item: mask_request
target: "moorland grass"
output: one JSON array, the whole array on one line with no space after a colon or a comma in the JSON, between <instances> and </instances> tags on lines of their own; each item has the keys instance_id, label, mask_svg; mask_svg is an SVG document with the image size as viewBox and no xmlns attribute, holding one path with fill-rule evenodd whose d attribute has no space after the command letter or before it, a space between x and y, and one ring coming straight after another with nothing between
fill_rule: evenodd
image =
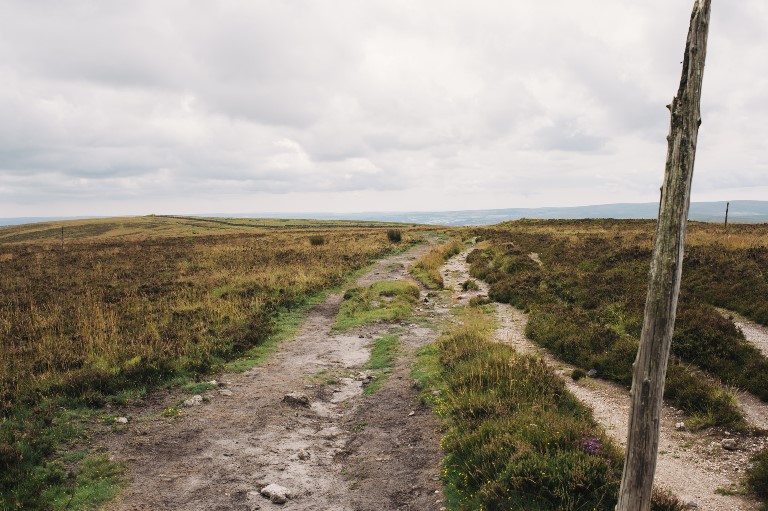
<instances>
[{"instance_id":1,"label":"moorland grass","mask_svg":"<svg viewBox=\"0 0 768 511\"><path fill-rule=\"evenodd\" d=\"M409 269L411 275L423 284L427 289L434 290L442 289L444 284L440 269L446 260L455 255L461 253L462 245L458 240L453 240L437 246L433 248L414 262Z\"/></svg>"},{"instance_id":2,"label":"moorland grass","mask_svg":"<svg viewBox=\"0 0 768 511\"><path fill-rule=\"evenodd\" d=\"M57 226L24 226L0 230L0 353L0 509L55 507L68 496L68 509L86 509L106 494L90 476L89 456L67 462L68 477L61 477L58 463L72 449L88 451L87 441L81 440L102 404L125 402L160 384L201 379L204 374L224 367L225 361L246 354L243 368L258 362L277 346L275 342L260 350L265 341L292 328L279 320L308 305L312 297L344 282L348 275L386 253L406 248L413 240L408 229L403 230L404 243L394 246L381 228L324 229L315 222L310 227L327 241L320 246L310 246L306 229L282 229L272 224L268 230L226 222L152 217L140 219L114 219L70 224L64 251L57 243ZM98 470L118 474L119 466Z\"/></svg>"},{"instance_id":3,"label":"moorland grass","mask_svg":"<svg viewBox=\"0 0 768 511\"><path fill-rule=\"evenodd\" d=\"M487 315L473 308L462 321L435 343L422 349L413 375L436 410L446 420L449 429L442 442L445 456L442 472L448 508L460 510L581 510L612 510L616 502L623 462L622 454L591 416L591 412L572 395L553 371L540 358L520 355L510 347L492 341L492 324ZM683 509L675 498L657 494L653 509Z\"/></svg>"},{"instance_id":4,"label":"moorland grass","mask_svg":"<svg viewBox=\"0 0 768 511\"><path fill-rule=\"evenodd\" d=\"M337 316L334 328L340 331L348 330L369 323L380 321L392 321L403 320L411 315L414 307L418 300L420 293L419 287L412 282L402 281L379 281L368 287L360 287L352 288L346 291Z\"/></svg>"},{"instance_id":5,"label":"moorland grass","mask_svg":"<svg viewBox=\"0 0 768 511\"><path fill-rule=\"evenodd\" d=\"M484 229L484 236L492 245L469 255L472 275L491 283L490 297L531 312L526 334L534 341L548 348L556 355L585 369L596 369L601 376L629 385L642 324L652 237L652 223L635 221L573 221L507 223L506 228ZM768 361L754 346L750 345L728 319L722 317L707 301L707 295L691 284L687 265L683 273L683 282L665 394L674 403L694 416L692 424L702 427L713 425L740 427L745 424L731 392L723 389L718 380L749 390L763 399L768 399ZM723 244L711 242L717 236L694 224L692 229L693 249L702 255L724 251ZM733 260L748 259L749 249L729 248ZM716 270L705 266L700 256L693 275ZM544 265L539 265L528 255L537 252ZM754 295L754 303L766 303L767 297ZM751 237L758 231L752 225L747 231Z\"/></svg>"}]
</instances>

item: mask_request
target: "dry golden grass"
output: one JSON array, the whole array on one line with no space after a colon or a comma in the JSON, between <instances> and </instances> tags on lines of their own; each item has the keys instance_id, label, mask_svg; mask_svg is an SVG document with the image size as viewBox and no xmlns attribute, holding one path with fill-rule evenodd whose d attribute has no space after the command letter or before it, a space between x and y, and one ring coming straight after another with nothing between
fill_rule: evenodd
<instances>
[{"instance_id":1,"label":"dry golden grass","mask_svg":"<svg viewBox=\"0 0 768 511\"><path fill-rule=\"evenodd\" d=\"M0 350L4 354L0 372L1 409L7 409L18 396L48 392L108 394L129 383L160 380L178 372L201 372L267 337L277 310L301 303L307 296L339 283L350 273L396 246L387 239L386 229L359 227L327 227L321 222L290 222L291 228L277 228L281 221L260 221L270 227L256 227L172 218L146 217L66 222L65 230L80 237L67 240L64 251L57 242L61 227L35 224L0 230ZM310 238L320 234L327 242L312 246ZM412 231L404 230L404 246L414 239ZM256 226L259 220L245 220Z\"/></svg>"},{"instance_id":2,"label":"dry golden grass","mask_svg":"<svg viewBox=\"0 0 768 511\"><path fill-rule=\"evenodd\" d=\"M0 509L47 509L54 500L67 507L78 491L95 495L88 474L94 458L87 458L74 467L71 478L63 470L62 448L81 436L78 416L85 421L104 400L122 402L166 381L195 378L223 366L223 362L245 352L249 359L262 360L290 324L298 324L300 313L324 292L344 282L351 274L388 252L408 248L426 228L399 226L403 239L397 244L388 239L387 224L340 222L142 217L37 224L0 228L0 442ZM93 508L100 499L92 496L80 508ZM242 368L252 362L239 359L231 364ZM65 232L65 249L60 246L61 226ZM106 490L114 491L114 480Z\"/></svg>"},{"instance_id":3,"label":"dry golden grass","mask_svg":"<svg viewBox=\"0 0 768 511\"><path fill-rule=\"evenodd\" d=\"M504 223L490 228L500 228L518 230L531 234L535 233L556 235L572 243L593 236L613 238L629 246L647 248L652 248L656 224L655 220L634 220L590 219L588 220L524 220ZM729 224L727 231L721 223L688 222L686 241L687 246L721 245L729 249L741 249L757 247L768 247L768 227L764 224Z\"/></svg>"},{"instance_id":4,"label":"dry golden grass","mask_svg":"<svg viewBox=\"0 0 768 511\"><path fill-rule=\"evenodd\" d=\"M462 244L457 240L452 240L433 248L413 263L409 270L412 275L429 289L442 289L444 284L443 279L439 270L447 259L461 252Z\"/></svg>"}]
</instances>

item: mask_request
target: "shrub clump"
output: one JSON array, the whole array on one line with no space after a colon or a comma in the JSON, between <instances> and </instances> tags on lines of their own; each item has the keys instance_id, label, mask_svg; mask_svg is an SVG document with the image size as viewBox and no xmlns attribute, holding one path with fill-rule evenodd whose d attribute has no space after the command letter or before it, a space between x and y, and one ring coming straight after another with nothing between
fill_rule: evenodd
<instances>
[{"instance_id":1,"label":"shrub clump","mask_svg":"<svg viewBox=\"0 0 768 511\"><path fill-rule=\"evenodd\" d=\"M400 243L402 240L402 234L400 230L396 229L389 229L387 232L387 239L391 242L396 243Z\"/></svg>"},{"instance_id":2,"label":"shrub clump","mask_svg":"<svg viewBox=\"0 0 768 511\"><path fill-rule=\"evenodd\" d=\"M571 377L574 381L578 381L587 376L587 374L583 369L577 368L572 371L571 376Z\"/></svg>"},{"instance_id":3,"label":"shrub clump","mask_svg":"<svg viewBox=\"0 0 768 511\"><path fill-rule=\"evenodd\" d=\"M323 245L326 243L326 239L324 236L320 235L311 235L309 238L310 244L313 246L318 246Z\"/></svg>"}]
</instances>

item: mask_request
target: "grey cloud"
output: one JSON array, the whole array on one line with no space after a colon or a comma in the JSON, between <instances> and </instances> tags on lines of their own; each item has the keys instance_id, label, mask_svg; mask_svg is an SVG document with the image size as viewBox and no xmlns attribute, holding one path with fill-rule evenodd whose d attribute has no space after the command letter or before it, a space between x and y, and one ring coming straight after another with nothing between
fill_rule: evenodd
<instances>
[{"instance_id":1,"label":"grey cloud","mask_svg":"<svg viewBox=\"0 0 768 511\"><path fill-rule=\"evenodd\" d=\"M419 3L339 0L327 4L302 0L198 3L171 0L164 2L3 2L0 34L0 215L12 215L23 204L69 204L86 215L93 196L133 199L142 195L175 204L246 194L278 195L290 210L289 196L354 197L368 209L453 208L457 198L467 198L462 207L510 206L573 196L568 189L582 188L585 203L602 198L608 189L618 201L647 200L657 192L669 116L664 108L676 89L691 2L606 3L602 0L488 3L430 0ZM765 141L768 135L759 114L768 110L765 91L768 10L759 0L721 6L713 15L710 57L705 80L704 119L695 181L702 190L764 185ZM718 174L732 168L726 180Z\"/></svg>"}]
</instances>

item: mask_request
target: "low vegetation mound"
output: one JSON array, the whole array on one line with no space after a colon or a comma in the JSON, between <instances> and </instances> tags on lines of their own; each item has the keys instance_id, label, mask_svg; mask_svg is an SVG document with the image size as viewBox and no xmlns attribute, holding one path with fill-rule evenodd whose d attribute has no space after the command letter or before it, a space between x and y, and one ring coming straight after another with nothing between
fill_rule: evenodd
<instances>
[{"instance_id":1,"label":"low vegetation mound","mask_svg":"<svg viewBox=\"0 0 768 511\"><path fill-rule=\"evenodd\" d=\"M476 312L433 345L422 350L416 376L425 388L439 390L426 394L450 426L442 444L446 454L443 471L449 508L463 510L576 510L580 509L613 510L616 503L624 457L592 417L591 412L568 391L560 378L539 358L520 355L510 347L492 341L490 321ZM654 509L682 509L674 499L658 493Z\"/></svg>"}]
</instances>

